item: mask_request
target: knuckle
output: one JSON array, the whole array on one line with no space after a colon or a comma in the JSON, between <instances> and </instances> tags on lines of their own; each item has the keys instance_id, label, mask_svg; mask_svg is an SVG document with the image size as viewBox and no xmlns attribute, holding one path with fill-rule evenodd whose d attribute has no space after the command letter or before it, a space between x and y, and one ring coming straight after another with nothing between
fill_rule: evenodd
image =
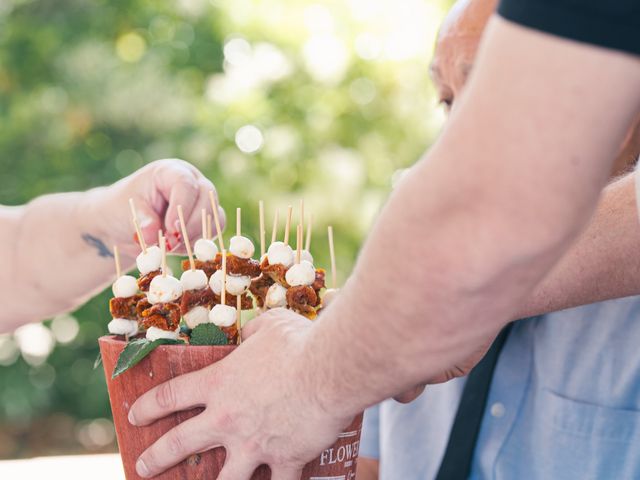
<instances>
[{"instance_id":1,"label":"knuckle","mask_svg":"<svg viewBox=\"0 0 640 480\"><path fill-rule=\"evenodd\" d=\"M176 403L176 399L175 390L173 387L171 382L166 382L158 387L156 391L156 401L159 406L164 409L171 409L175 407Z\"/></svg>"},{"instance_id":2,"label":"knuckle","mask_svg":"<svg viewBox=\"0 0 640 480\"><path fill-rule=\"evenodd\" d=\"M168 434L167 443L167 450L171 456L181 456L185 451L185 442L183 436L179 430L174 429Z\"/></svg>"}]
</instances>

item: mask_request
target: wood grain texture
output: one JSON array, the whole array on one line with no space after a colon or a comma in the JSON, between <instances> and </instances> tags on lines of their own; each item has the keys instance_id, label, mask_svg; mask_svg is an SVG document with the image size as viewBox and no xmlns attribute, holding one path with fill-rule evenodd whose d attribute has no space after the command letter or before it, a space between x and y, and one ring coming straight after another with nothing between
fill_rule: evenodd
<instances>
[{"instance_id":1,"label":"wood grain texture","mask_svg":"<svg viewBox=\"0 0 640 480\"><path fill-rule=\"evenodd\" d=\"M99 341L119 448L127 480L143 480L135 473L135 463L139 455L161 436L173 427L199 413L199 409L174 414L145 427L134 427L127 420L129 408L139 396L153 387L179 375L203 368L222 359L234 350L237 346L207 346L161 345L137 365L115 379L110 378L125 342L113 336L103 336ZM322 452L321 456L306 465L301 480L351 480L355 478L356 466L363 415L358 415L332 447ZM217 448L191 457L155 478L163 480L214 480L224 464L225 449ZM252 480L270 480L269 467L262 466L253 475Z\"/></svg>"}]
</instances>

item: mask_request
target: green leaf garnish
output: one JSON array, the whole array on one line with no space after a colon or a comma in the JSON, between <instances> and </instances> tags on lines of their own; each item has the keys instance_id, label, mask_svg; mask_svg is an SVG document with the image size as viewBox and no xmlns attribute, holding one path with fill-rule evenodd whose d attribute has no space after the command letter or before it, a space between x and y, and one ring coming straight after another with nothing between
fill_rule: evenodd
<instances>
[{"instance_id":1,"label":"green leaf garnish","mask_svg":"<svg viewBox=\"0 0 640 480\"><path fill-rule=\"evenodd\" d=\"M129 342L120 354L112 375L112 380L137 364L157 347L164 344L184 344L184 340L163 339L159 339L152 341L145 339L138 339Z\"/></svg>"},{"instance_id":2,"label":"green leaf garnish","mask_svg":"<svg viewBox=\"0 0 640 480\"><path fill-rule=\"evenodd\" d=\"M102 358L101 353L102 352L98 351L98 354L94 362L93 368L94 370L101 366L103 362Z\"/></svg>"},{"instance_id":3,"label":"green leaf garnish","mask_svg":"<svg viewBox=\"0 0 640 480\"><path fill-rule=\"evenodd\" d=\"M228 341L227 337L223 331L213 323L204 323L197 326L192 330L190 340L190 345L227 345Z\"/></svg>"}]
</instances>

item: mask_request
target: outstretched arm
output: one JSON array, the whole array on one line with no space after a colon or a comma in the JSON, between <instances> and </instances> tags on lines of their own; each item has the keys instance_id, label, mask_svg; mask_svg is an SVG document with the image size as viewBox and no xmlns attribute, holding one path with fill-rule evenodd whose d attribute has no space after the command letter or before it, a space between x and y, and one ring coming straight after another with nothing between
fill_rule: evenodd
<instances>
[{"instance_id":1,"label":"outstretched arm","mask_svg":"<svg viewBox=\"0 0 640 480\"><path fill-rule=\"evenodd\" d=\"M121 252L123 268L130 269L139 250L130 218L128 199L133 197L143 228L143 235L149 244L157 243L157 233L160 228L169 233L168 237L176 248L179 240L173 233L179 231L177 224L177 205L182 204L192 236L200 233L200 208L211 210L207 194L214 186L188 163L178 160L161 160L150 164L135 173L108 187L97 188L90 191L47 195L35 199L27 205L16 207L0 207L0 278L1 291L0 331L7 331L23 323L42 319L78 306L114 279L113 244L118 245Z\"/></svg>"},{"instance_id":2,"label":"outstretched arm","mask_svg":"<svg viewBox=\"0 0 640 480\"><path fill-rule=\"evenodd\" d=\"M268 463L276 479L297 479L303 464L332 442L353 415L365 407L422 382L439 380L464 373L474 364L463 363L494 337L498 330L515 315L519 305L570 246L592 214L626 130L640 106L640 62L634 57L553 37L495 18L489 26L467 89L438 142L395 190L369 237L350 282L313 325L290 312L274 310L249 323L242 347L215 365L165 383L142 396L130 410L131 422L142 426L175 410L206 406L203 413L166 434L142 455L137 470L145 477L159 472L190 454L219 444L227 447L227 461L218 479L248 479L258 464Z\"/></svg>"}]
</instances>

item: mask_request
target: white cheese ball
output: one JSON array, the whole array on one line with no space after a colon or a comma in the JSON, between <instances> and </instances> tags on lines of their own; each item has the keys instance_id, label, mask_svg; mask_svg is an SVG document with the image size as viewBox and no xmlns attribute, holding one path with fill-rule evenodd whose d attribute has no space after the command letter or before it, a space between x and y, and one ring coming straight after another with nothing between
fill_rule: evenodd
<instances>
[{"instance_id":1,"label":"white cheese ball","mask_svg":"<svg viewBox=\"0 0 640 480\"><path fill-rule=\"evenodd\" d=\"M306 286L311 285L315 282L316 271L314 266L309 261L304 260L297 264L292 265L287 271L285 277L288 284L293 287L298 286Z\"/></svg>"},{"instance_id":2,"label":"white cheese ball","mask_svg":"<svg viewBox=\"0 0 640 480\"><path fill-rule=\"evenodd\" d=\"M108 330L111 334L118 335L126 335L133 336L138 333L138 325L137 321L119 318L115 318L109 322L108 326Z\"/></svg>"},{"instance_id":3,"label":"white cheese ball","mask_svg":"<svg viewBox=\"0 0 640 480\"><path fill-rule=\"evenodd\" d=\"M204 262L209 261L214 261L218 252L218 247L214 241L202 238L195 242L194 247L194 254L197 259Z\"/></svg>"},{"instance_id":4,"label":"white cheese ball","mask_svg":"<svg viewBox=\"0 0 640 480\"><path fill-rule=\"evenodd\" d=\"M183 291L190 290L199 290L204 288L207 286L208 280L205 272L201 270L187 270L182 273L180 280L182 287Z\"/></svg>"},{"instance_id":5,"label":"white cheese ball","mask_svg":"<svg viewBox=\"0 0 640 480\"><path fill-rule=\"evenodd\" d=\"M265 300L265 306L270 309L274 308L285 307L287 306L287 301L286 297L287 289L277 283L270 286L267 292Z\"/></svg>"},{"instance_id":6,"label":"white cheese ball","mask_svg":"<svg viewBox=\"0 0 640 480\"><path fill-rule=\"evenodd\" d=\"M134 296L138 293L138 287L136 279L132 276L128 275L122 275L115 281L112 287L113 295L119 298L126 298Z\"/></svg>"},{"instance_id":7,"label":"white cheese ball","mask_svg":"<svg viewBox=\"0 0 640 480\"><path fill-rule=\"evenodd\" d=\"M253 257L255 250L254 244L252 242L249 238L242 236L233 236L230 240L229 252L235 256L241 258L245 259L249 259Z\"/></svg>"},{"instance_id":8,"label":"white cheese ball","mask_svg":"<svg viewBox=\"0 0 640 480\"><path fill-rule=\"evenodd\" d=\"M179 328L174 331L168 331L152 326L146 332L146 338L151 341L154 341L158 339L166 339L177 340L179 337Z\"/></svg>"},{"instance_id":9,"label":"white cheese ball","mask_svg":"<svg viewBox=\"0 0 640 480\"><path fill-rule=\"evenodd\" d=\"M146 274L161 268L162 259L162 255L161 250L158 246L149 246L146 251L139 254L136 259L136 264L138 269L142 275L146 275Z\"/></svg>"},{"instance_id":10,"label":"white cheese ball","mask_svg":"<svg viewBox=\"0 0 640 480\"><path fill-rule=\"evenodd\" d=\"M314 263L314 259L310 252L307 250L302 250L301 253L301 261L307 261L311 263L312 264Z\"/></svg>"},{"instance_id":11,"label":"white cheese ball","mask_svg":"<svg viewBox=\"0 0 640 480\"><path fill-rule=\"evenodd\" d=\"M230 294L235 296L244 294L248 289L251 283L251 278L248 276L234 276L228 274L226 278L226 291ZM223 274L221 270L217 270L209 279L209 285L212 291L217 295L221 295L222 289Z\"/></svg>"},{"instance_id":12,"label":"white cheese ball","mask_svg":"<svg viewBox=\"0 0 640 480\"><path fill-rule=\"evenodd\" d=\"M206 307L200 306L196 306L184 315L183 317L186 324L191 330L200 324L209 322L209 311Z\"/></svg>"},{"instance_id":13,"label":"white cheese ball","mask_svg":"<svg viewBox=\"0 0 640 480\"><path fill-rule=\"evenodd\" d=\"M148 300L151 304L164 303L171 302L179 298L182 294L182 286L180 282L177 278L167 275L166 277L158 274L151 282L147 296Z\"/></svg>"},{"instance_id":14,"label":"white cheese ball","mask_svg":"<svg viewBox=\"0 0 640 480\"><path fill-rule=\"evenodd\" d=\"M226 291L230 294L235 296L244 294L248 289L251 283L251 276L241 276L227 275L226 282Z\"/></svg>"},{"instance_id":15,"label":"white cheese ball","mask_svg":"<svg viewBox=\"0 0 640 480\"><path fill-rule=\"evenodd\" d=\"M291 247L287 245L282 242L275 242L269 246L267 253L267 258L270 265L281 264L288 268L294 263L294 253Z\"/></svg>"},{"instance_id":16,"label":"white cheese ball","mask_svg":"<svg viewBox=\"0 0 640 480\"><path fill-rule=\"evenodd\" d=\"M222 289L222 282L223 274L222 270L218 270L213 273L209 279L209 285L212 291L217 295L221 295Z\"/></svg>"},{"instance_id":17,"label":"white cheese ball","mask_svg":"<svg viewBox=\"0 0 640 480\"><path fill-rule=\"evenodd\" d=\"M340 290L338 289L327 289L322 297L322 303L325 308L332 302L336 299L338 295Z\"/></svg>"},{"instance_id":18,"label":"white cheese ball","mask_svg":"<svg viewBox=\"0 0 640 480\"><path fill-rule=\"evenodd\" d=\"M209 321L219 327L230 327L236 323L236 310L234 307L226 305L219 304L214 306L212 310L209 313Z\"/></svg>"}]
</instances>

